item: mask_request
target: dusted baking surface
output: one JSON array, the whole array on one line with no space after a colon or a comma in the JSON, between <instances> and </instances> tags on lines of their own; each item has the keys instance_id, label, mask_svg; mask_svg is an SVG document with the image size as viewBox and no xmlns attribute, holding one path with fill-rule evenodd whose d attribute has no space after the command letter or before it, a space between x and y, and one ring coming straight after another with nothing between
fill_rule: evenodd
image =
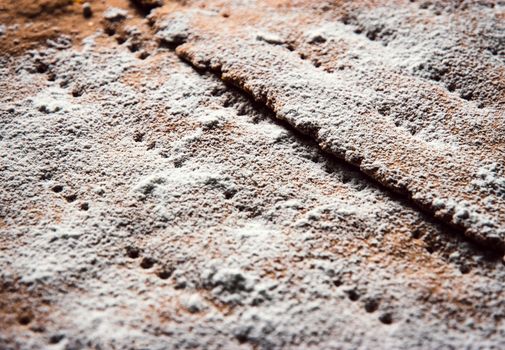
<instances>
[{"instance_id":1,"label":"dusted baking surface","mask_svg":"<svg viewBox=\"0 0 505 350\"><path fill-rule=\"evenodd\" d=\"M0 349L22 349L313 348L504 348L504 167L504 5L498 2L320 1L124 1L0 1L0 286Z\"/></svg>"}]
</instances>

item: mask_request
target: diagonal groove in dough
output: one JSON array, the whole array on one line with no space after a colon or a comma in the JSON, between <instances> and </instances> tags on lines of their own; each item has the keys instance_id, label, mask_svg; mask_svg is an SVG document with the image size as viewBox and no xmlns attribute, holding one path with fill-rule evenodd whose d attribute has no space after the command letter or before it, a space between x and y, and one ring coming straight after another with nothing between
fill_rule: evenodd
<instances>
[{"instance_id":1,"label":"diagonal groove in dough","mask_svg":"<svg viewBox=\"0 0 505 350\"><path fill-rule=\"evenodd\" d=\"M341 23L328 35L325 25L317 30L310 18L318 9L302 3L287 9L264 1L251 7L246 4L226 7L208 1L205 9L198 8L198 1L188 7L174 10L168 14L160 12L152 17L159 39L167 44L175 44L177 54L198 68L218 72L225 81L232 83L272 109L277 117L316 140L321 148L353 164L388 188L411 198L417 204L441 220L463 230L466 236L486 245L501 250L505 249L505 188L504 165L505 124L503 116L503 98L498 89L493 102L489 94L476 94L475 101L455 95L444 86L409 69L409 64L423 60L416 51L420 45L429 53L436 52L436 44L446 43L450 52L460 49L458 39L448 43L440 39L439 24L432 24L431 32L420 34L414 30L410 32L421 44L406 49L405 38L398 34L385 46L368 39L360 40ZM491 87L501 86L503 79L496 82L488 68L495 67L501 79L504 65L491 54L479 50L475 43L468 51L484 63L481 71ZM420 22L424 15L413 9L411 4L401 2L401 11ZM462 79L467 88L479 88L478 81L471 76ZM326 48L310 51L303 46L327 44ZM484 16L489 12L487 7L472 6ZM449 34L457 38L462 35L456 25ZM460 58L451 56L445 59L454 66ZM336 22L335 14L327 16L329 24ZM316 60L323 56L329 60L325 65ZM441 80L450 82L450 76ZM266 19L261 13L269 13Z\"/></svg>"}]
</instances>

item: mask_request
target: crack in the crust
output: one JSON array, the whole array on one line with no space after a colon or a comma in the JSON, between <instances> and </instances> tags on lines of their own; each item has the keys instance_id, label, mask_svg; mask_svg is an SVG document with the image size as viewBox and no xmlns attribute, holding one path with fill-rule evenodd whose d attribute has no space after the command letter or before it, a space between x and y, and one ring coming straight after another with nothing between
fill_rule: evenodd
<instances>
[{"instance_id":1,"label":"crack in the crust","mask_svg":"<svg viewBox=\"0 0 505 350\"><path fill-rule=\"evenodd\" d=\"M277 117L276 114L267 104L256 101L251 95L247 93L235 84L230 84L223 80L227 86L241 95L257 108L266 111L271 121L287 130L301 143L308 146L312 149L316 149L322 157L327 169L336 167L347 172L351 172L357 175L362 175L356 178L361 182L365 182L366 186L380 190L386 197L406 207L415 211L421 208L421 213L426 217L424 219L431 223L436 223L443 228L443 232L447 235L446 239L454 239L462 243L464 242L470 244L475 252L485 252L489 254L485 255L491 260L500 260L504 252L498 247L490 247L485 245L466 236L454 231L454 229L459 229L459 227L451 225L443 221L439 222L434 216L431 211L421 207L409 196L405 196L400 193L392 191L390 188L379 182L372 176L363 171L359 166L345 161L329 151L322 148L316 141L309 129L305 130L301 130L293 126L288 122ZM434 250L432 244L428 243L428 251L430 247Z\"/></svg>"},{"instance_id":2,"label":"crack in the crust","mask_svg":"<svg viewBox=\"0 0 505 350\"><path fill-rule=\"evenodd\" d=\"M259 103L271 113L277 121L296 135L305 137L311 140L313 145L330 157L347 164L366 176L369 180L383 191L397 200L401 199L403 204L407 204L411 208L416 208L443 227L452 229L458 231L461 242L471 242L475 249L488 252L492 256L492 260L501 258L505 253L505 244L498 239L494 240L492 239L480 240L464 235L465 227L453 223L447 219L452 213L447 213L447 217L437 218L434 213L435 211L433 207L429 205L425 206L413 200L413 193L405 188L396 188L395 185L382 183L374 176L374 170L365 170L360 167L361 160L357 159L349 161L345 160L343 156L332 151L321 147L317 134L317 128L303 128L295 126L279 117L273 107L273 102L269 100L266 96L256 96L243 88L241 81L225 77L220 66L211 67L209 62L199 62L199 66L195 65L190 58L185 56L185 54L177 49L180 45L185 44L187 40L183 40L180 44L170 47L177 55L182 60L187 63L199 72L209 71L216 75L225 83L232 86L240 91L247 96L249 100Z\"/></svg>"},{"instance_id":3,"label":"crack in the crust","mask_svg":"<svg viewBox=\"0 0 505 350\"><path fill-rule=\"evenodd\" d=\"M296 127L287 121L279 117L272 106L274 102L269 100L266 96L255 96L243 88L241 81L232 79L224 76L220 65L211 67L208 61L202 66L200 61L200 66L195 65L190 58L185 56L183 52L176 49L187 42L187 38L183 38L180 42L168 44L164 42L160 42L160 47L164 47L175 52L180 59L188 64L199 73L210 72L215 75L228 86L238 92L254 105L258 106L267 111L272 120L288 130L302 142L309 143L311 148L316 148L323 153L328 161L332 161L363 174L369 182L379 189L389 197L414 210L420 210L423 214L428 216L431 221L437 223L447 231L451 232L455 230L458 231L457 237L458 241L469 243L474 251L485 252L487 257L491 260L500 260L505 252L505 246L499 241L495 242L489 241L480 241L471 238L463 234L465 228L451 223L450 220L441 220L435 217L433 208L423 206L413 200L411 192L405 189L396 189L388 184L383 184L375 178L373 172L363 170L360 166L360 158L353 162L348 162L341 156L321 147L318 141L317 132L317 128L305 127L304 128Z\"/></svg>"},{"instance_id":4,"label":"crack in the crust","mask_svg":"<svg viewBox=\"0 0 505 350\"><path fill-rule=\"evenodd\" d=\"M334 172L337 168L346 172L352 173L360 184L374 189L378 189L388 198L394 202L399 203L403 206L414 211L422 208L409 197L404 196L391 190L364 172L357 166L345 161L326 150L322 149L310 134L294 127L286 121L279 119L276 114L267 104L258 102L249 94L235 84L231 84L222 79L218 72L213 72L225 83L227 87L250 102L254 109L258 109L266 113L271 121L289 131L300 143L305 145L312 149L316 149L321 157L327 171ZM503 255L503 251L482 245L466 236L454 231L454 227L444 222L440 222L432 215L430 211L421 210L424 220L432 224L435 224L442 228L442 242L436 240L436 237L432 237L424 236L417 232L412 232L412 238L421 239L426 243L426 249L430 254L443 249L443 245L455 240L458 246L464 243L468 245L473 255L483 255L489 262L499 262ZM467 272L468 266L463 264L459 267L463 274ZM445 261L449 263L447 255Z\"/></svg>"},{"instance_id":5,"label":"crack in the crust","mask_svg":"<svg viewBox=\"0 0 505 350\"><path fill-rule=\"evenodd\" d=\"M327 161L336 162L341 166L345 166L364 175L369 182L395 200L412 209L416 208L429 217L432 222L437 222L448 231L456 230L462 233L466 228L450 223L450 220L441 220L435 217L433 208L424 206L414 201L411 192L403 188L396 188L390 184L384 184L377 180L374 176L373 170L365 170L360 167L361 159L357 158L353 160L344 160L344 156L322 147L318 138L318 128L307 125L302 127L293 125L289 122L280 118L273 108L274 102L265 95L257 96L243 88L243 82L236 80L224 76L220 65L211 67L209 62L199 63L199 66L195 65L190 58L185 56L184 53L176 49L188 42L188 37L184 35L179 36L170 41L158 40L158 47L167 49L173 52L184 62L200 73L207 71L213 73L230 88L241 94L245 98L254 106L267 111L272 120L288 130L302 142L309 143L311 148L316 148L325 155ZM480 241L470 238L463 234L458 234L458 241L471 243L474 251L486 252L491 256L491 260L500 259L505 252L505 245L500 242ZM288 45L286 49L296 55L296 48Z\"/></svg>"}]
</instances>

